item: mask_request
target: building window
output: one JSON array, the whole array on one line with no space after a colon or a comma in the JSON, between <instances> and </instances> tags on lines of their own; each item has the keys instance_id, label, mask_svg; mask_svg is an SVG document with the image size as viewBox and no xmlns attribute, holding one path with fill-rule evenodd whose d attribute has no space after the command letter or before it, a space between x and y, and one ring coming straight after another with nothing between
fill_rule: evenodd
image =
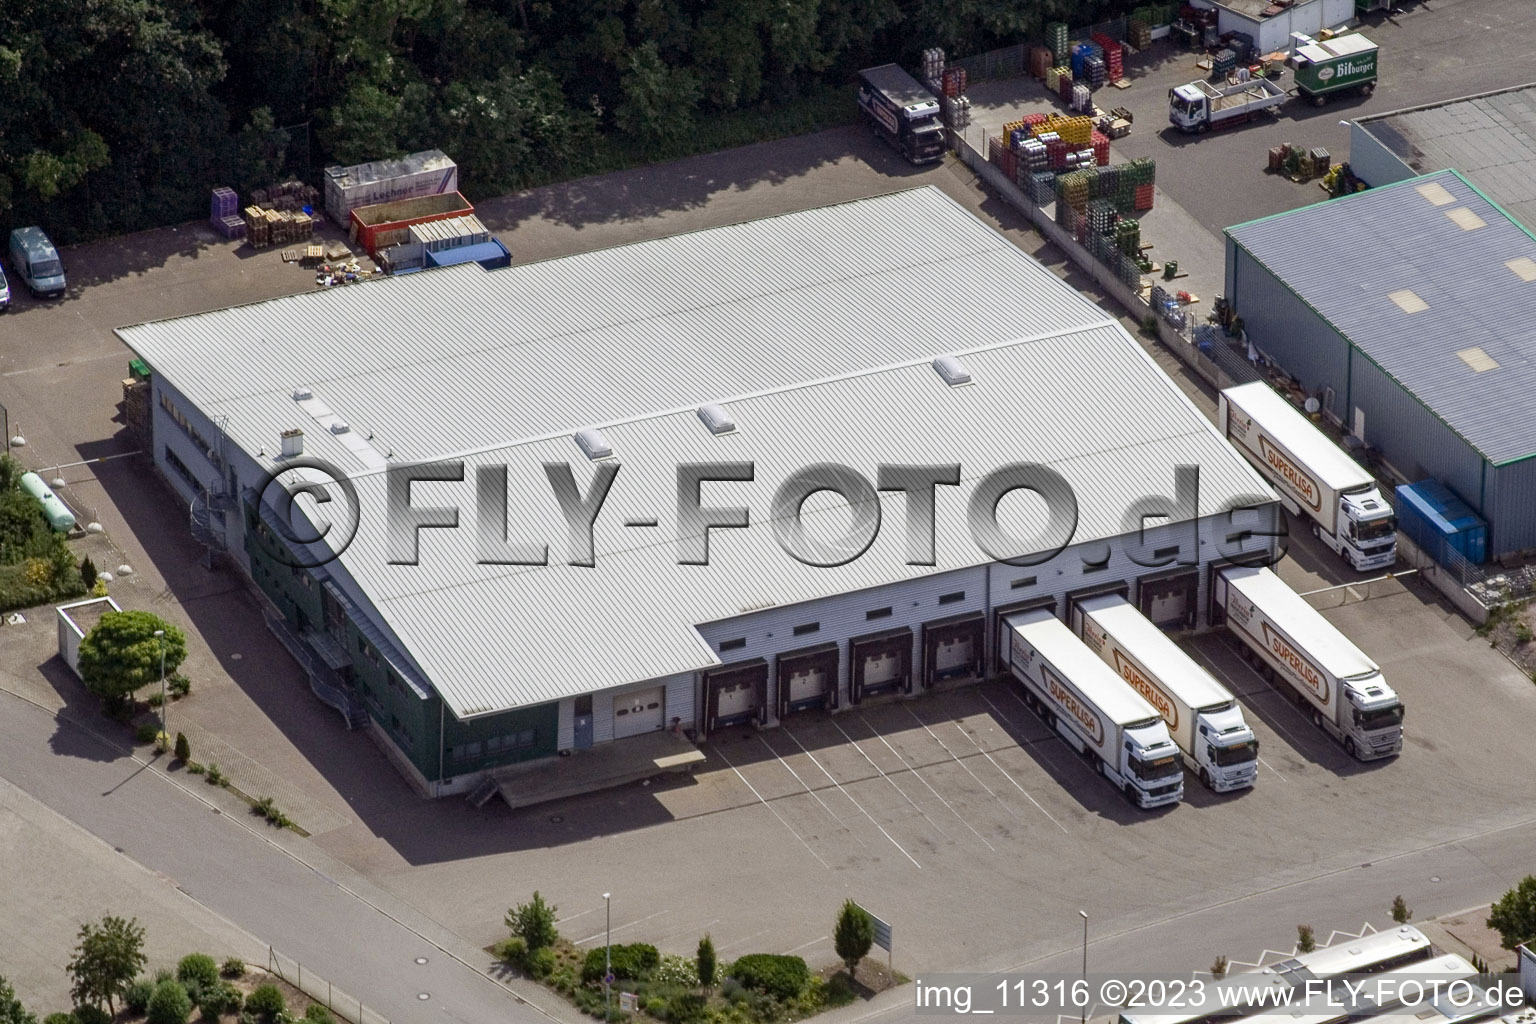
<instances>
[{"instance_id":1,"label":"building window","mask_svg":"<svg viewBox=\"0 0 1536 1024\"><path fill-rule=\"evenodd\" d=\"M718 645L718 650L722 652L744 648L746 644L745 637L722 641Z\"/></svg>"},{"instance_id":2,"label":"building window","mask_svg":"<svg viewBox=\"0 0 1536 1024\"><path fill-rule=\"evenodd\" d=\"M819 621L798 625L793 628L793 635L800 636L810 634L819 631L820 627Z\"/></svg>"},{"instance_id":3,"label":"building window","mask_svg":"<svg viewBox=\"0 0 1536 1024\"><path fill-rule=\"evenodd\" d=\"M1037 581L1037 577L1033 576L1028 576L1015 579L1010 584L1010 589L1016 590L1034 586Z\"/></svg>"},{"instance_id":4,"label":"building window","mask_svg":"<svg viewBox=\"0 0 1536 1024\"><path fill-rule=\"evenodd\" d=\"M367 660L376 666L381 664L381 657L375 648L366 640L359 636L357 640L357 648L359 653Z\"/></svg>"},{"instance_id":5,"label":"building window","mask_svg":"<svg viewBox=\"0 0 1536 1024\"><path fill-rule=\"evenodd\" d=\"M167 444L164 451L166 464L179 475L190 485L195 488L200 488L200 484L188 468Z\"/></svg>"},{"instance_id":6,"label":"building window","mask_svg":"<svg viewBox=\"0 0 1536 1024\"><path fill-rule=\"evenodd\" d=\"M866 612L866 620L870 621L890 617L893 613L893 608L889 606L881 608L873 609Z\"/></svg>"},{"instance_id":7,"label":"building window","mask_svg":"<svg viewBox=\"0 0 1536 1024\"><path fill-rule=\"evenodd\" d=\"M194 443L199 451L203 453L209 453L214 450L214 446L208 443L189 422L187 418L175 405L166 393L161 391L161 405L167 416L181 428ZM218 460L209 454L209 461L215 465L219 465Z\"/></svg>"},{"instance_id":8,"label":"building window","mask_svg":"<svg viewBox=\"0 0 1536 1024\"><path fill-rule=\"evenodd\" d=\"M954 592L940 595L937 602L942 605L962 602L965 598L965 592Z\"/></svg>"}]
</instances>

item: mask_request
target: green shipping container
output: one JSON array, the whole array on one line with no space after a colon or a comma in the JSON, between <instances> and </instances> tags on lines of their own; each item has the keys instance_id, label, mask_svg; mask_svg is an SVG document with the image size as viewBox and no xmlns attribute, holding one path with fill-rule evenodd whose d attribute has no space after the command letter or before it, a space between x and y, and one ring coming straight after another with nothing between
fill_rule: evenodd
<instances>
[{"instance_id":1,"label":"green shipping container","mask_svg":"<svg viewBox=\"0 0 1536 1024\"><path fill-rule=\"evenodd\" d=\"M1300 48L1295 75L1296 84L1303 95L1317 97L1347 89L1373 86L1378 77L1378 47L1362 35L1350 34Z\"/></svg>"}]
</instances>

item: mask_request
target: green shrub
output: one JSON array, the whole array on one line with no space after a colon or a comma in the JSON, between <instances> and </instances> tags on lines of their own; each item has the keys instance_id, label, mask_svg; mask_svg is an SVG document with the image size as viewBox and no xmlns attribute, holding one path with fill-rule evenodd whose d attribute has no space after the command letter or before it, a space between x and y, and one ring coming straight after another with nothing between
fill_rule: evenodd
<instances>
[{"instance_id":1,"label":"green shrub","mask_svg":"<svg viewBox=\"0 0 1536 1024\"><path fill-rule=\"evenodd\" d=\"M272 1024L285 1009L285 1002L281 992L273 984L264 984L255 988L245 1000L244 1009L250 1015L267 1024Z\"/></svg>"},{"instance_id":2,"label":"green shrub","mask_svg":"<svg viewBox=\"0 0 1536 1024\"><path fill-rule=\"evenodd\" d=\"M196 1000L201 1015L205 1020L213 1021L226 1014L231 1015L240 1013L243 1003L243 997L240 991L228 982L220 980L203 989L200 999Z\"/></svg>"},{"instance_id":3,"label":"green shrub","mask_svg":"<svg viewBox=\"0 0 1536 1024\"><path fill-rule=\"evenodd\" d=\"M124 992L123 1001L125 1009L135 1015L143 1015L147 1010L148 1004L154 990L154 983L146 978L141 978L132 982Z\"/></svg>"},{"instance_id":4,"label":"green shrub","mask_svg":"<svg viewBox=\"0 0 1536 1024\"><path fill-rule=\"evenodd\" d=\"M303 1019L318 1024L333 1024L333 1018L330 1012L323 1004L313 1003L307 1008Z\"/></svg>"},{"instance_id":5,"label":"green shrub","mask_svg":"<svg viewBox=\"0 0 1536 1024\"><path fill-rule=\"evenodd\" d=\"M189 774L198 775L203 775L206 770L204 766L194 761L188 761L185 766Z\"/></svg>"},{"instance_id":6,"label":"green shrub","mask_svg":"<svg viewBox=\"0 0 1536 1024\"><path fill-rule=\"evenodd\" d=\"M146 701L151 708L161 708L164 702L164 699L161 693L157 692L152 692L147 696Z\"/></svg>"},{"instance_id":7,"label":"green shrub","mask_svg":"<svg viewBox=\"0 0 1536 1024\"><path fill-rule=\"evenodd\" d=\"M147 1014L148 1024L185 1024L194 1004L187 990L179 981L167 980L156 985L148 1005Z\"/></svg>"},{"instance_id":8,"label":"green shrub","mask_svg":"<svg viewBox=\"0 0 1536 1024\"><path fill-rule=\"evenodd\" d=\"M179 671L168 676L167 681L168 690L175 700L189 695L191 688L190 680Z\"/></svg>"},{"instance_id":9,"label":"green shrub","mask_svg":"<svg viewBox=\"0 0 1536 1024\"><path fill-rule=\"evenodd\" d=\"M768 954L750 954L737 959L730 969L730 975L747 988L766 993L780 999L789 999L799 995L809 981L810 973L804 960L796 956Z\"/></svg>"},{"instance_id":10,"label":"green shrub","mask_svg":"<svg viewBox=\"0 0 1536 1024\"><path fill-rule=\"evenodd\" d=\"M288 828L293 826L293 821L284 814L276 805L272 797L266 796L254 801L252 808L252 813L263 817L270 824L280 828Z\"/></svg>"},{"instance_id":11,"label":"green shrub","mask_svg":"<svg viewBox=\"0 0 1536 1024\"><path fill-rule=\"evenodd\" d=\"M85 556L80 563L80 573L83 585L88 589L93 588L96 582L98 573L96 566L89 556Z\"/></svg>"},{"instance_id":12,"label":"green shrub","mask_svg":"<svg viewBox=\"0 0 1536 1024\"><path fill-rule=\"evenodd\" d=\"M201 953L193 953L182 958L178 964L176 973L177 979L185 985L197 984L202 990L211 990L218 982L219 976L218 965L212 957Z\"/></svg>"},{"instance_id":13,"label":"green shrub","mask_svg":"<svg viewBox=\"0 0 1536 1024\"><path fill-rule=\"evenodd\" d=\"M112 1018L106 1011L96 1006L84 1005L74 1009L72 1016L76 1024L111 1024Z\"/></svg>"},{"instance_id":14,"label":"green shrub","mask_svg":"<svg viewBox=\"0 0 1536 1024\"><path fill-rule=\"evenodd\" d=\"M207 768L205 780L209 785L228 786L228 781L216 763L210 763Z\"/></svg>"},{"instance_id":15,"label":"green shrub","mask_svg":"<svg viewBox=\"0 0 1536 1024\"><path fill-rule=\"evenodd\" d=\"M154 742L158 734L159 730L157 723L144 723L137 727L135 733L135 741L139 744L150 744Z\"/></svg>"},{"instance_id":16,"label":"green shrub","mask_svg":"<svg viewBox=\"0 0 1536 1024\"><path fill-rule=\"evenodd\" d=\"M161 968L156 971L153 977L153 984L157 986L162 983L168 981L175 980L174 972L165 968Z\"/></svg>"},{"instance_id":17,"label":"green shrub","mask_svg":"<svg viewBox=\"0 0 1536 1024\"><path fill-rule=\"evenodd\" d=\"M527 955L527 971L533 978L542 980L550 975L557 966L557 959L554 949L546 946L538 949Z\"/></svg>"},{"instance_id":18,"label":"green shrub","mask_svg":"<svg viewBox=\"0 0 1536 1024\"><path fill-rule=\"evenodd\" d=\"M699 986L701 982L695 959L673 954L662 954L658 967L652 972L651 980L657 983L685 986L691 988Z\"/></svg>"},{"instance_id":19,"label":"green shrub","mask_svg":"<svg viewBox=\"0 0 1536 1024\"><path fill-rule=\"evenodd\" d=\"M175 736L174 751L174 755L176 759L184 764L190 760L191 755L189 742L183 733L179 732Z\"/></svg>"},{"instance_id":20,"label":"green shrub","mask_svg":"<svg viewBox=\"0 0 1536 1024\"><path fill-rule=\"evenodd\" d=\"M668 1001L664 996L648 996L644 1003L644 1011L651 1016L663 1020L667 1019Z\"/></svg>"},{"instance_id":21,"label":"green shrub","mask_svg":"<svg viewBox=\"0 0 1536 1024\"><path fill-rule=\"evenodd\" d=\"M604 976L605 966L611 959L611 970L615 977L642 980L648 978L651 971L656 969L660 961L659 954L655 946L644 943L612 946L609 959L605 960L605 947L597 947L587 952L583 963L582 980L589 983L601 981Z\"/></svg>"},{"instance_id":22,"label":"green shrub","mask_svg":"<svg viewBox=\"0 0 1536 1024\"><path fill-rule=\"evenodd\" d=\"M77 1024L77 1019L73 1013L54 1012L47 1015L43 1020L43 1024Z\"/></svg>"},{"instance_id":23,"label":"green shrub","mask_svg":"<svg viewBox=\"0 0 1536 1024\"><path fill-rule=\"evenodd\" d=\"M220 969L221 974L228 978L239 978L245 974L245 963L237 957L230 957L225 960ZM217 765L212 765L209 770L211 774L217 771Z\"/></svg>"},{"instance_id":24,"label":"green shrub","mask_svg":"<svg viewBox=\"0 0 1536 1024\"><path fill-rule=\"evenodd\" d=\"M499 941L492 948L493 956L498 960L517 969L524 969L527 965L528 952L526 942L520 937L514 936Z\"/></svg>"},{"instance_id":25,"label":"green shrub","mask_svg":"<svg viewBox=\"0 0 1536 1024\"><path fill-rule=\"evenodd\" d=\"M513 936L522 937L530 951L553 945L558 937L556 922L557 907L546 903L539 892L535 891L528 903L518 905L510 909L503 920Z\"/></svg>"},{"instance_id":26,"label":"green shrub","mask_svg":"<svg viewBox=\"0 0 1536 1024\"><path fill-rule=\"evenodd\" d=\"M739 1003L745 1000L747 994L745 988L740 982L729 976L729 971L720 989L720 996L731 1004Z\"/></svg>"},{"instance_id":27,"label":"green shrub","mask_svg":"<svg viewBox=\"0 0 1536 1024\"><path fill-rule=\"evenodd\" d=\"M692 1024L705 1018L706 1000L703 995L693 992L682 992L672 996L667 1004L666 1019L674 1024Z\"/></svg>"}]
</instances>

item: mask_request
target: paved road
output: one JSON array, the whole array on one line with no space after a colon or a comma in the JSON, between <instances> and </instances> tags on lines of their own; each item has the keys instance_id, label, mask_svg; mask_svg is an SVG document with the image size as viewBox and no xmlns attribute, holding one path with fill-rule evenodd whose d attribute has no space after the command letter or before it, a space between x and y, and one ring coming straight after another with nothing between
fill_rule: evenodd
<instances>
[{"instance_id":1,"label":"paved road","mask_svg":"<svg viewBox=\"0 0 1536 1024\"><path fill-rule=\"evenodd\" d=\"M430 1021L541 1021L549 1019L500 985L452 957L398 920L411 912L384 897L374 906L355 893L369 889L338 870L338 879L305 865L266 835L264 826L239 822L102 741L9 694L0 694L0 775L150 869L161 874L185 894L250 931L395 1022Z\"/></svg>"}]
</instances>

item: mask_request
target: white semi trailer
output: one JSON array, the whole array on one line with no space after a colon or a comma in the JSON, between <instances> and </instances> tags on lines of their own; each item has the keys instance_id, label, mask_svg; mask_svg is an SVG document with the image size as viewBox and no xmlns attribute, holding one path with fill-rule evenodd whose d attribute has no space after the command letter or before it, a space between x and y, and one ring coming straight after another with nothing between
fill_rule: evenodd
<instances>
[{"instance_id":1,"label":"white semi trailer","mask_svg":"<svg viewBox=\"0 0 1536 1024\"><path fill-rule=\"evenodd\" d=\"M1235 698L1129 601L1118 595L1104 595L1077 602L1073 614L1073 627L1081 639L1163 716L1174 740L1188 759L1186 764L1206 787L1222 793L1254 786L1257 778L1258 741Z\"/></svg>"},{"instance_id":2,"label":"white semi trailer","mask_svg":"<svg viewBox=\"0 0 1536 1024\"><path fill-rule=\"evenodd\" d=\"M1220 391L1217 423L1224 436L1274 485L1288 511L1312 520L1315 535L1360 571L1391 567L1396 560L1396 518L1390 502L1383 496L1372 474L1352 459L1266 383L1259 381Z\"/></svg>"},{"instance_id":3,"label":"white semi trailer","mask_svg":"<svg viewBox=\"0 0 1536 1024\"><path fill-rule=\"evenodd\" d=\"M1404 707L1383 677L1379 667L1323 616L1268 568L1230 567L1219 570L1214 578L1215 599L1225 616L1227 626L1255 656L1272 681L1280 681L1317 726L1342 742L1347 752L1363 761L1394 756L1402 749Z\"/></svg>"},{"instance_id":4,"label":"white semi trailer","mask_svg":"<svg viewBox=\"0 0 1536 1024\"><path fill-rule=\"evenodd\" d=\"M1000 656L1023 686L1026 703L1108 780L1141 808L1153 808L1178 803L1183 797L1183 770L1180 755L1159 712L1118 677L1051 612L1043 609L1007 616L1000 638Z\"/></svg>"}]
</instances>

